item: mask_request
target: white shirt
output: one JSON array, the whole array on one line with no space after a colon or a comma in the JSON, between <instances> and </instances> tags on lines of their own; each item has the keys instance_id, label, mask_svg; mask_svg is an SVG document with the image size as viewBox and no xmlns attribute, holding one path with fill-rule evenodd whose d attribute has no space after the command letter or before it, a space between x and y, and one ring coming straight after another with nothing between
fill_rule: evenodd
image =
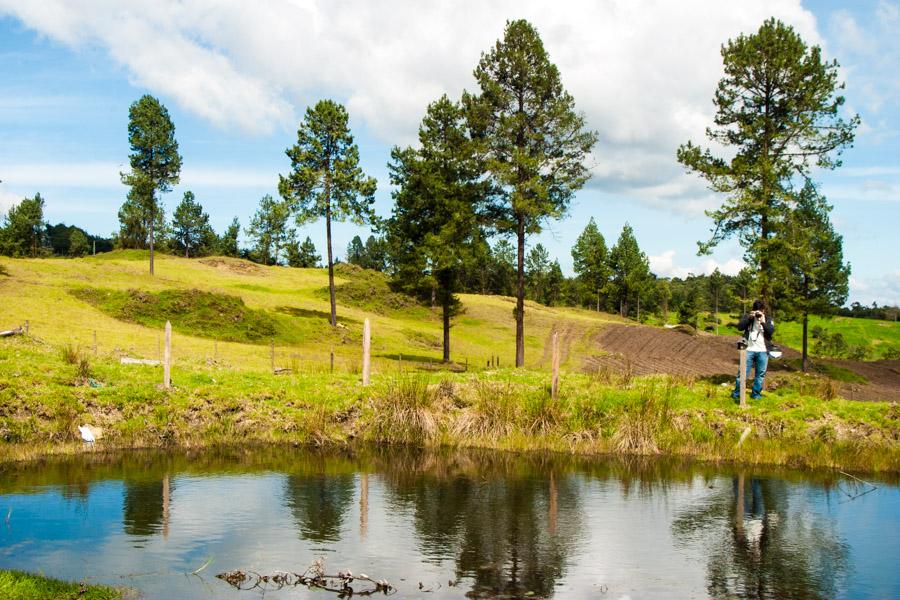
<instances>
[{"instance_id":1,"label":"white shirt","mask_svg":"<svg viewBox=\"0 0 900 600\"><path fill-rule=\"evenodd\" d=\"M763 329L763 322L757 319L753 318L749 328L748 343L747 351L760 352L767 352Z\"/></svg>"}]
</instances>

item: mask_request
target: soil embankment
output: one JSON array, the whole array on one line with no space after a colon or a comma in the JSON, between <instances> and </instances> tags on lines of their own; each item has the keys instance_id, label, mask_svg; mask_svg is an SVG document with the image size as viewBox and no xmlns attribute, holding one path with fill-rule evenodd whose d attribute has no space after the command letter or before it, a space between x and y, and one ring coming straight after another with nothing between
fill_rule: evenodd
<instances>
[{"instance_id":1,"label":"soil embankment","mask_svg":"<svg viewBox=\"0 0 900 600\"><path fill-rule=\"evenodd\" d=\"M634 375L665 374L696 377L733 376L738 370L738 354L735 348L736 338L699 333L695 335L680 329L666 329L637 325L609 324L597 333L594 340L597 348L603 353L587 357L583 364L583 371L596 371L602 369L629 371ZM864 362L845 360L824 360L829 364L844 368L865 378L866 383L842 383L840 391L845 398L856 400L900 402L900 360L888 360ZM774 373L790 369L783 361L770 361L770 370ZM799 352L790 348L783 348L785 359L799 358Z\"/></svg>"}]
</instances>

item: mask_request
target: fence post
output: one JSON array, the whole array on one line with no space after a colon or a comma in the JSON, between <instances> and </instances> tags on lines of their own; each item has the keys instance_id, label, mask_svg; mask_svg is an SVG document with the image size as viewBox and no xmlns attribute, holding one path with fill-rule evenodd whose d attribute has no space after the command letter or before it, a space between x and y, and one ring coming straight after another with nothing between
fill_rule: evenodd
<instances>
[{"instance_id":1,"label":"fence post","mask_svg":"<svg viewBox=\"0 0 900 600\"><path fill-rule=\"evenodd\" d=\"M164 364L164 379L163 384L165 389L171 389L171 364L170 366L171 358L171 323L167 320L165 327L165 341Z\"/></svg>"},{"instance_id":2,"label":"fence post","mask_svg":"<svg viewBox=\"0 0 900 600\"><path fill-rule=\"evenodd\" d=\"M271 370L274 375L275 371L275 342L273 337L270 343L270 352L271 366Z\"/></svg>"},{"instance_id":3,"label":"fence post","mask_svg":"<svg viewBox=\"0 0 900 600\"><path fill-rule=\"evenodd\" d=\"M552 338L552 369L551 392L551 397L553 401L556 401L558 397L559 381L559 370L560 356L558 332L554 332Z\"/></svg>"},{"instance_id":4,"label":"fence post","mask_svg":"<svg viewBox=\"0 0 900 600\"><path fill-rule=\"evenodd\" d=\"M364 320L362 345L363 353L362 376L362 386L368 386L370 382L370 369L371 331L369 318Z\"/></svg>"},{"instance_id":5,"label":"fence post","mask_svg":"<svg viewBox=\"0 0 900 600\"><path fill-rule=\"evenodd\" d=\"M26 335L29 334L30 324L29 320L27 318L25 321L25 333Z\"/></svg>"},{"instance_id":6,"label":"fence post","mask_svg":"<svg viewBox=\"0 0 900 600\"><path fill-rule=\"evenodd\" d=\"M330 350L330 371L333 375L334 371L334 351L333 346Z\"/></svg>"},{"instance_id":7,"label":"fence post","mask_svg":"<svg viewBox=\"0 0 900 600\"><path fill-rule=\"evenodd\" d=\"M93 332L93 351L95 355L95 357L98 353L97 332L95 329Z\"/></svg>"},{"instance_id":8,"label":"fence post","mask_svg":"<svg viewBox=\"0 0 900 600\"><path fill-rule=\"evenodd\" d=\"M213 358L214 362L217 362L218 355L217 348L217 342L218 342L217 338L215 339L214 340L214 356Z\"/></svg>"},{"instance_id":9,"label":"fence post","mask_svg":"<svg viewBox=\"0 0 900 600\"><path fill-rule=\"evenodd\" d=\"M739 387L739 401L741 409L746 407L746 380L747 374L746 370L747 362L747 352L746 348L741 348L739 351L740 358L739 363L739 376L740 380Z\"/></svg>"}]
</instances>

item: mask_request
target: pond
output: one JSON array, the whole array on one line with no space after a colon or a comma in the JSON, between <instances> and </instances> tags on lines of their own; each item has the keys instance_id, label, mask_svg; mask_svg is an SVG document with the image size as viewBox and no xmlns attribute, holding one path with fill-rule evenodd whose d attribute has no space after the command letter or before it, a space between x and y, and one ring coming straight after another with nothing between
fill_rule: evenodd
<instances>
[{"instance_id":1,"label":"pond","mask_svg":"<svg viewBox=\"0 0 900 600\"><path fill-rule=\"evenodd\" d=\"M0 466L0 567L43 572L48 576L131 587L148 599L266 599L338 597L326 591L269 582L249 590L238 590L215 574L235 570L267 575L281 571L302 573L321 556L327 573L348 570L391 582L394 598L900 598L900 490L895 482L874 481L876 488L836 473L724 467L658 460L614 460L500 453L371 448L339 453L267 447L196 452L99 454ZM352 584L357 593L369 587L358 580Z\"/></svg>"}]
</instances>

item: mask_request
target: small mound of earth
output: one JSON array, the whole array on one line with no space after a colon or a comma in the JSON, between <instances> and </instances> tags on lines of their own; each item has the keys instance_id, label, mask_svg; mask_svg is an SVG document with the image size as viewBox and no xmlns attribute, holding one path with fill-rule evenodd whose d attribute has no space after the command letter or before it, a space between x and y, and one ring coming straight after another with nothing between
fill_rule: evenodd
<instances>
[{"instance_id":1,"label":"small mound of earth","mask_svg":"<svg viewBox=\"0 0 900 600\"><path fill-rule=\"evenodd\" d=\"M224 257L213 257L198 260L200 263L217 269L234 273L241 274L264 275L265 271L258 265L247 260Z\"/></svg>"}]
</instances>

